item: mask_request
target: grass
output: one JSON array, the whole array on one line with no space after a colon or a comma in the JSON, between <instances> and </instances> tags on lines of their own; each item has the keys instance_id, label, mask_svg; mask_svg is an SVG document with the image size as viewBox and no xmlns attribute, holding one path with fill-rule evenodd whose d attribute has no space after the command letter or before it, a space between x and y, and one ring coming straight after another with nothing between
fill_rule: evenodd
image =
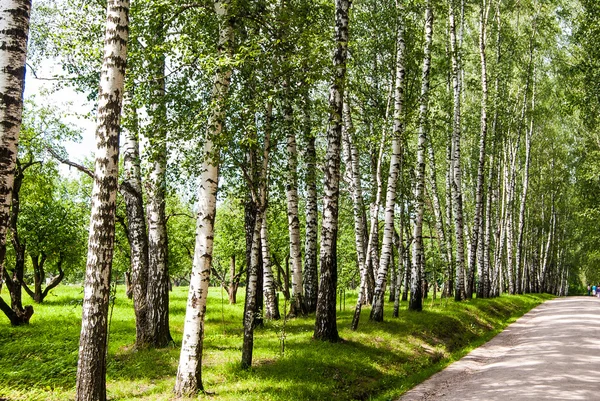
<instances>
[{"instance_id":1,"label":"grass","mask_svg":"<svg viewBox=\"0 0 600 401\"><path fill-rule=\"evenodd\" d=\"M282 322L266 322L264 327L256 330L253 368L247 372L240 369L242 336L243 288L237 305L228 305L226 294L217 288L210 288L203 366L203 382L208 393L197 398L216 401L251 400L269 401L308 400L391 400L488 340L521 315L552 296L548 295L505 296L495 299L475 299L460 303L446 300L426 300L424 312L407 312L405 303L399 319L391 318L391 305L387 305L385 323L368 322L369 309L364 307L359 330L353 333L349 328L356 295L351 293L346 300L345 310L338 311L338 329L344 342L333 344L311 340L315 316L290 320L286 324L285 354L281 353ZM57 400L73 399L74 395L81 313L80 301L83 296L81 287L61 286L54 290L43 305L36 305L30 326L14 328L0 315L0 399L17 400ZM135 330L132 302L125 297L123 288L119 288L111 324L107 374L108 395L111 400L171 400L179 354L178 347L155 350L133 350ZM187 288L175 288L171 295L171 332L177 345L181 343Z\"/></svg>"}]
</instances>

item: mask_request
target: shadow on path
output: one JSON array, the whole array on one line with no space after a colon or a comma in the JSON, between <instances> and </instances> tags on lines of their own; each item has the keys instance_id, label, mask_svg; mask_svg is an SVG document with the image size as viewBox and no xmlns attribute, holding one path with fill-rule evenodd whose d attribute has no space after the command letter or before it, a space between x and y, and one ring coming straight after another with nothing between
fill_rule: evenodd
<instances>
[{"instance_id":1,"label":"shadow on path","mask_svg":"<svg viewBox=\"0 0 600 401\"><path fill-rule=\"evenodd\" d=\"M489 342L405 394L400 400L459 400L463 401L500 400L589 400L597 398L600 390L600 337L598 329L600 325L600 299L593 297L570 297L547 301L522 317Z\"/></svg>"}]
</instances>

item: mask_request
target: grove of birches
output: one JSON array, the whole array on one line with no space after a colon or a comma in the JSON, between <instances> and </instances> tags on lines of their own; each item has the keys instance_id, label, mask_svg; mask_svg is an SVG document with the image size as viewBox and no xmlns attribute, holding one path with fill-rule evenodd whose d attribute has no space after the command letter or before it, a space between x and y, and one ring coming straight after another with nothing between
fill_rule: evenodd
<instances>
[{"instance_id":1,"label":"grove of birches","mask_svg":"<svg viewBox=\"0 0 600 401\"><path fill-rule=\"evenodd\" d=\"M582 292L587 283L600 281L600 2L591 0L203 0L185 2L167 0L0 0L0 257L4 290L10 294L10 304L0 297L0 309L13 326L29 324L38 304L62 282L82 284L82 323L77 371L77 400L106 400L106 355L109 302L114 283L125 283L135 311L135 348L170 347L169 286L190 285L174 394L185 397L202 391L202 353L208 287L224 286L234 304L238 287L245 292L241 368L252 367L254 328L264 320L299 318L314 321L314 341L340 342L336 320L336 298L345 290L358 291L352 329L360 331L360 313L381 324L398 316L400 307L422 311L425 297L446 297L452 302L514 294L545 292L560 296ZM68 154L63 144L82 137L71 109L50 94L69 87L94 105L87 117L96 123L95 144L86 158ZM29 79L49 82L51 89L22 98Z\"/></svg>"}]
</instances>

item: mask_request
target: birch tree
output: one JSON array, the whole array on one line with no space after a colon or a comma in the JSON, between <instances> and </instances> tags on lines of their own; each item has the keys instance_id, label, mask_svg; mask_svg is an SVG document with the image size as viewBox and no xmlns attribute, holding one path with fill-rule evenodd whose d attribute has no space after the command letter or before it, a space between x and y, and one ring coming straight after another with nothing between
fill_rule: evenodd
<instances>
[{"instance_id":1,"label":"birch tree","mask_svg":"<svg viewBox=\"0 0 600 401\"><path fill-rule=\"evenodd\" d=\"M232 68L228 62L218 67L214 77L211 108L203 146L203 156L198 194L199 202L196 229L196 238L193 263L189 289L181 350L174 391L177 397L193 395L203 390L202 377L202 362L204 323L211 268L219 172L220 152L218 145L226 115L226 99L231 80ZM226 0L214 2L214 9L219 21L219 32L218 55L226 60L231 57L231 48L234 34L229 10L231 3Z\"/></svg>"},{"instance_id":2,"label":"birch tree","mask_svg":"<svg viewBox=\"0 0 600 401\"><path fill-rule=\"evenodd\" d=\"M449 6L449 14L452 74L453 102L452 145L452 157L451 161L452 171L452 186L451 184L453 202L456 244L456 281L455 300L459 301L465 298L464 278L465 272L464 229L463 202L462 187L461 152L461 78L460 51L459 45L462 41L461 34L457 40L457 26L455 14L456 0L451 0ZM462 28L458 26L459 32L462 32Z\"/></svg>"},{"instance_id":3,"label":"birch tree","mask_svg":"<svg viewBox=\"0 0 600 401\"><path fill-rule=\"evenodd\" d=\"M164 8L158 7L161 14L152 23L155 37L153 38L156 48L160 49L152 60L153 64L150 68L151 80L151 104L149 108L150 120L149 130L147 134L149 147L148 154L149 170L146 179L147 201L148 255L149 265L147 287L147 323L150 345L157 347L166 347L172 340L169 329L169 279L167 261L167 232L165 206L166 200L167 136L166 128L167 122L167 111L165 101L165 89L166 81L165 77L166 61L164 52L161 48L164 44Z\"/></svg>"},{"instance_id":4,"label":"birch tree","mask_svg":"<svg viewBox=\"0 0 600 401\"><path fill-rule=\"evenodd\" d=\"M394 217L394 212L396 201L396 191L402 158L402 138L404 131L404 124L403 117L405 66L404 67L405 49L404 32L405 30L403 16L399 16L398 25L397 54L394 99L394 124L392 142L392 150L386 195L385 220L382 247L373 298L373 305L371 310L370 319L376 321L383 321L383 311L384 297L389 266L393 249ZM398 13L401 15L404 9L400 8Z\"/></svg>"},{"instance_id":5,"label":"birch tree","mask_svg":"<svg viewBox=\"0 0 600 401\"><path fill-rule=\"evenodd\" d=\"M419 129L416 168L415 198L416 208L415 221L413 233L413 251L411 291L411 296L409 304L409 309L418 311L422 310L422 280L423 270L422 261L424 258L423 239L422 234L424 207L425 177L425 157L427 137L429 86L429 77L431 65L431 47L433 32L433 13L430 0L426 3L425 26L425 37L424 52L419 113Z\"/></svg>"},{"instance_id":6,"label":"birch tree","mask_svg":"<svg viewBox=\"0 0 600 401\"><path fill-rule=\"evenodd\" d=\"M315 144L316 140L315 136L312 132L310 100L309 88L305 88L304 96L304 102L303 135L306 146L304 155L306 167L305 183L306 187L305 240L304 290L306 309L307 313L312 313L316 311L317 300L318 296L318 272L317 268L318 260L317 250L318 232L317 177L316 165L317 161L316 148Z\"/></svg>"},{"instance_id":7,"label":"birch tree","mask_svg":"<svg viewBox=\"0 0 600 401\"><path fill-rule=\"evenodd\" d=\"M146 347L151 341L147 325L147 288L149 263L148 256L148 241L142 187L139 147L137 113L134 106L129 102L126 106L129 110L129 114L131 122L130 127L124 131L125 142L123 148L123 174L124 178L120 186L120 190L125 202L128 227L128 239L130 247L131 269L134 309L136 320L136 348Z\"/></svg>"},{"instance_id":8,"label":"birch tree","mask_svg":"<svg viewBox=\"0 0 600 401\"><path fill-rule=\"evenodd\" d=\"M483 207L484 181L486 153L486 145L488 125L487 110L488 89L487 76L486 42L487 40L487 21L490 8L490 3L486 0L482 0L480 14L479 47L481 71L481 84L482 88L481 107L481 128L479 140L479 156L477 174L477 183L475 195L475 211L474 215L471 242L471 246L469 249L469 270L467 276L466 297L471 298L475 290L474 281L475 269L477 254L479 247L480 232L483 230ZM481 277L481 273L477 277Z\"/></svg>"},{"instance_id":9,"label":"birch tree","mask_svg":"<svg viewBox=\"0 0 600 401\"><path fill-rule=\"evenodd\" d=\"M323 214L321 237L320 262L320 279L319 294L317 304L314 338L326 341L336 342L340 339L337 328L336 315L337 276L337 254L336 250L338 231L338 209L339 193L341 140L344 86L345 86L350 0L335 0L335 32L336 48L333 56L334 78L329 91L329 126L327 132L327 142L326 161L324 181Z\"/></svg>"},{"instance_id":10,"label":"birch tree","mask_svg":"<svg viewBox=\"0 0 600 401\"><path fill-rule=\"evenodd\" d=\"M344 126L342 132L345 150L346 176L352 197L353 201L354 229L358 268L359 268L360 280L359 291L353 319L351 326L353 330L357 329L360 317L362 307L372 295L367 284L369 273L367 262L367 236L366 217L362 192L362 183L359 168L358 152L354 143L354 130L348 96L344 102Z\"/></svg>"},{"instance_id":11,"label":"birch tree","mask_svg":"<svg viewBox=\"0 0 600 401\"><path fill-rule=\"evenodd\" d=\"M288 83L284 83L285 93L283 116L286 133L287 147L287 173L286 192L288 224L289 239L290 259L292 270L292 303L290 306L290 316L305 315L306 311L303 295L303 285L302 262L300 232L300 224L298 208L298 180L297 163L298 155L296 141L296 134L293 128L293 120L291 104L289 104L289 94Z\"/></svg>"},{"instance_id":12,"label":"birch tree","mask_svg":"<svg viewBox=\"0 0 600 401\"><path fill-rule=\"evenodd\" d=\"M104 52L98 100L96 137L95 176L92 194L92 206L84 294L77 377L76 400L81 401L106 401L106 358L108 311L114 239L115 217L118 171L120 118L123 96L125 71L127 54L129 0L108 0L107 5L107 13L104 46Z\"/></svg>"},{"instance_id":13,"label":"birch tree","mask_svg":"<svg viewBox=\"0 0 600 401\"><path fill-rule=\"evenodd\" d=\"M21 127L23 107L23 94L25 82L25 68L31 6L31 0L5 0L0 5L0 91L1 95L0 100L0 239L0 266L4 263L6 251L6 234L8 229L10 214L11 195L13 187L19 135ZM3 299L0 299L0 309L8 313L12 310Z\"/></svg>"}]
</instances>

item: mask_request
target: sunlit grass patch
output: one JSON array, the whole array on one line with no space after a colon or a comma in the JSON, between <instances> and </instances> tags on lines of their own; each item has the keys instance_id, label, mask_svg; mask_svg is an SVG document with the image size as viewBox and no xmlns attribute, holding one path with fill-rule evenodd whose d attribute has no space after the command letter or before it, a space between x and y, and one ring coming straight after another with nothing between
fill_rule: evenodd
<instances>
[{"instance_id":1,"label":"sunlit grass patch","mask_svg":"<svg viewBox=\"0 0 600 401\"><path fill-rule=\"evenodd\" d=\"M391 318L391 305L386 305L386 322L376 323L368 321L369 307L363 308L359 329L356 333L349 329L356 294L349 292L342 310L338 310L338 328L342 341L334 344L312 340L314 316L283 321L266 321L264 326L256 329L253 367L248 372L240 369L242 337L243 289L239 293L238 304L229 306L226 295L220 288L211 288L206 325L203 371L204 386L209 393L198 398L210 400L253 400L257 401L320 400L382 400L395 398L412 386L489 339L509 323L536 305L552 297L547 295L505 296L492 300L475 299L460 303L443 300L427 300L421 313L408 312L404 302L399 319ZM48 302L35 306L35 313L29 326L16 328L10 326L7 319L0 319L0 396L12 400L64 400L74 398L82 294L80 286L59 286L48 298ZM135 338L135 325L132 301L125 297L124 288L120 287L112 312L107 372L108 397L113 400L171 400L179 354L188 288L176 287L171 294L170 314L171 332L176 345L158 350L136 350L133 346Z\"/></svg>"}]
</instances>

